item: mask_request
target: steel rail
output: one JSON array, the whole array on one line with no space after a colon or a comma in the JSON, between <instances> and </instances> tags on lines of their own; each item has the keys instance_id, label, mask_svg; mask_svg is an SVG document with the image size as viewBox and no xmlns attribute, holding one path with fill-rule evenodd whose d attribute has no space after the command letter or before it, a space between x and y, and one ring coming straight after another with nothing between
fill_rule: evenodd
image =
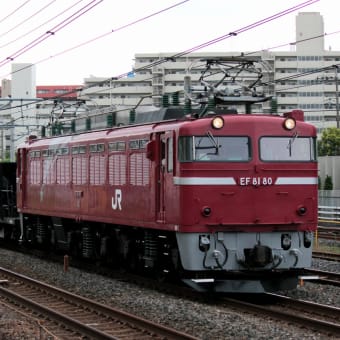
<instances>
[{"instance_id":1,"label":"steel rail","mask_svg":"<svg viewBox=\"0 0 340 340\"><path fill-rule=\"evenodd\" d=\"M308 269L306 269L305 272L308 275L314 275L319 277L315 279L308 279L308 281L317 283L326 284L327 284L340 287L340 273L331 272L312 268Z\"/></svg>"},{"instance_id":2,"label":"steel rail","mask_svg":"<svg viewBox=\"0 0 340 340\"><path fill-rule=\"evenodd\" d=\"M292 322L300 326L304 326L314 330L322 332L328 335L333 335L340 336L340 324L338 320L340 320L340 308L316 304L306 301L296 300L273 294L265 294L265 296L277 299L285 299L285 302L299 301L300 306L304 305L307 308L309 308L308 313L310 314L312 308L318 308L318 313L322 310L322 314L329 313L335 318L335 322L331 321L321 320L320 318L307 315L303 315L300 313L296 313L296 310L286 311L272 304L270 306L247 302L229 298L225 298L224 301L228 306L232 306L240 310L255 313L256 315L260 314L269 316L278 320Z\"/></svg>"},{"instance_id":3,"label":"steel rail","mask_svg":"<svg viewBox=\"0 0 340 340\"><path fill-rule=\"evenodd\" d=\"M119 336L112 335L114 330L103 331L96 327L96 318L103 316L104 320L119 320L120 325L124 324L136 332L139 330L140 337L142 333L144 338L149 334L151 339L183 339L192 340L197 339L195 337L136 316L120 310L115 309L61 289L0 267L0 277L19 282L23 284L34 288L34 294L30 291L29 295L25 297L23 292L18 291L19 284L11 284L12 281L8 281L10 288L0 287L0 295L11 301L16 301L21 305L42 315L58 323L62 323L76 332L91 338L106 339L119 339ZM66 314L66 307L62 307L62 311L57 311L53 306L53 302L58 299L71 306L72 314L79 314L85 310L87 312L92 312L93 316L91 324L77 320L77 315ZM41 301L42 294L48 294L49 299L52 299L52 303L44 305ZM81 309L81 311L75 311L75 307ZM90 318L86 316L87 321Z\"/></svg>"},{"instance_id":4,"label":"steel rail","mask_svg":"<svg viewBox=\"0 0 340 340\"><path fill-rule=\"evenodd\" d=\"M340 259L340 254L331 252L323 252L315 250L314 249L312 254L314 258L325 259L325 260L338 261L339 263Z\"/></svg>"}]
</instances>

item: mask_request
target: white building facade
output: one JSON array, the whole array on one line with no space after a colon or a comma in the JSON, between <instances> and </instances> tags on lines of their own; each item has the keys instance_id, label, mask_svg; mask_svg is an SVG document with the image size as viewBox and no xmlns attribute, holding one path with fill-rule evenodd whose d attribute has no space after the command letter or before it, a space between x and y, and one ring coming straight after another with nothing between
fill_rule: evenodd
<instances>
[{"instance_id":1,"label":"white building facade","mask_svg":"<svg viewBox=\"0 0 340 340\"><path fill-rule=\"evenodd\" d=\"M338 69L340 62L340 52L324 49L324 25L322 16L315 12L303 12L296 15L296 42L291 44L291 51L276 51L244 52L243 56L262 61L264 76L262 80L264 93L273 97L276 104L276 113L281 114L296 108L305 111L305 119L317 127L320 134L324 128L339 126ZM162 105L162 99L165 94L170 95L176 92L180 93L180 102L184 101L184 77L190 74L192 85L199 85L198 81L205 66L200 59L215 58L224 58L241 56L241 52L202 52L187 54L175 57L176 53L158 53L136 53L134 71L129 73L126 77L118 79L101 77L84 78L84 89L78 93L78 99L86 101L84 110L87 114L90 110L101 111L128 109L148 107L152 105L158 107ZM36 96L35 65L25 64L12 64L11 90L5 80L2 81L2 96L0 104L0 158L3 159L4 153L10 151L13 160L15 147L30 134L39 134L41 126L49 122L53 103L32 101ZM263 102L255 106L252 112L267 113L273 112L272 102ZM11 101L5 101L10 92ZM82 110L80 106L76 114ZM11 108L5 107L10 103Z\"/></svg>"},{"instance_id":2,"label":"white building facade","mask_svg":"<svg viewBox=\"0 0 340 340\"><path fill-rule=\"evenodd\" d=\"M339 115L337 102L338 63L340 67L340 51L324 50L324 25L322 16L315 12L298 13L296 20L296 41L291 47L295 51L279 52L264 51L253 53L244 53L245 57L257 58L263 62L264 82L264 89L267 95L271 95L277 102L277 114L296 109L304 110L306 119L315 125L320 133L323 129L337 124L336 119ZM175 53L139 53L135 55L134 73L118 80L94 77L84 79L84 85L83 98L90 99L95 107L110 106L117 108L137 106L141 97L145 97L139 105L147 105L162 106L162 95L173 93L177 91L183 92L184 84L184 76L189 74L192 79L192 84L196 85L201 71L198 60L206 58L240 56L238 52L213 53L208 52L194 53L174 58ZM256 112L268 113L271 109L268 102L256 107Z\"/></svg>"}]
</instances>

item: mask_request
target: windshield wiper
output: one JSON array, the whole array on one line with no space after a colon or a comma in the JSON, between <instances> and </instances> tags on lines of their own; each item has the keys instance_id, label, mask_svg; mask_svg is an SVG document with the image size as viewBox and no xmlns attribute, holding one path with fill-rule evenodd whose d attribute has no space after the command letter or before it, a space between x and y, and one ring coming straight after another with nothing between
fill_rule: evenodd
<instances>
[{"instance_id":1,"label":"windshield wiper","mask_svg":"<svg viewBox=\"0 0 340 340\"><path fill-rule=\"evenodd\" d=\"M200 146L201 143L203 139L203 137L201 137L201 138L197 144L196 146L195 144L195 149L215 149L215 153L210 153L213 154L218 155L219 147L220 149L221 145L218 145L218 141L215 138L210 131L207 131L206 135L207 135L212 145Z\"/></svg>"},{"instance_id":2,"label":"windshield wiper","mask_svg":"<svg viewBox=\"0 0 340 340\"><path fill-rule=\"evenodd\" d=\"M298 132L296 131L292 136L289 141L287 147L288 150L289 148L289 155L291 158L292 154L292 146L294 142L298 136Z\"/></svg>"},{"instance_id":3,"label":"windshield wiper","mask_svg":"<svg viewBox=\"0 0 340 340\"><path fill-rule=\"evenodd\" d=\"M220 146L219 147L218 143L215 138L210 131L207 131L207 135L214 146L216 150L216 154L218 154L218 150Z\"/></svg>"}]
</instances>

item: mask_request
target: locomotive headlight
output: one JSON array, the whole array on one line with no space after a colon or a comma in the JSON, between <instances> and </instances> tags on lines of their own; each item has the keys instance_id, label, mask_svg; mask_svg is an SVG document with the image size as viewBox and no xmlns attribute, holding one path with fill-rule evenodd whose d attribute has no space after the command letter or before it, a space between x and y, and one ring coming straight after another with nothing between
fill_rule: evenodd
<instances>
[{"instance_id":1,"label":"locomotive headlight","mask_svg":"<svg viewBox=\"0 0 340 340\"><path fill-rule=\"evenodd\" d=\"M221 129L224 125L224 120L221 116L217 116L212 119L212 123L211 123L213 128L216 129Z\"/></svg>"},{"instance_id":2,"label":"locomotive headlight","mask_svg":"<svg viewBox=\"0 0 340 340\"><path fill-rule=\"evenodd\" d=\"M282 249L287 250L291 247L291 235L287 234L282 234L281 237L281 243Z\"/></svg>"},{"instance_id":3,"label":"locomotive headlight","mask_svg":"<svg viewBox=\"0 0 340 340\"><path fill-rule=\"evenodd\" d=\"M291 118L286 118L283 124L283 125L286 130L291 130L295 128L296 124L296 123L295 119Z\"/></svg>"},{"instance_id":4,"label":"locomotive headlight","mask_svg":"<svg viewBox=\"0 0 340 340\"><path fill-rule=\"evenodd\" d=\"M304 232L304 244L305 248L309 248L311 245L313 237L313 233L309 231L305 231L307 232Z\"/></svg>"}]
</instances>

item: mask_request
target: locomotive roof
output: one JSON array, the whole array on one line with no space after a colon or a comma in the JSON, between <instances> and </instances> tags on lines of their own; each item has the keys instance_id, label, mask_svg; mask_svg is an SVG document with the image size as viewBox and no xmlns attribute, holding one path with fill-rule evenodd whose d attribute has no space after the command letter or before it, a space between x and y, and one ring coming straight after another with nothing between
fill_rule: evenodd
<instances>
[{"instance_id":1,"label":"locomotive roof","mask_svg":"<svg viewBox=\"0 0 340 340\"><path fill-rule=\"evenodd\" d=\"M195 118L191 116L178 119L165 120L158 122L144 123L133 125L129 125L98 130L89 131L67 135L48 137L39 139L37 138L31 138L25 143L26 147L30 145L33 147L40 147L73 143L91 143L91 141L105 140L110 137L129 137L147 135L154 132L184 128L187 132L193 126L192 122L196 122L195 127L198 128L206 128L206 120L211 119L217 115L215 114L211 115L208 115L201 118ZM269 120L278 119L285 119L285 116L257 114L253 114L249 115L245 114L225 114L221 115L226 120L233 121L233 125L237 122L243 124L255 119L259 128L262 126L263 131L271 128L268 124ZM306 123L304 130L306 134L311 135L317 134L314 126ZM297 119L299 122L300 129L302 128L301 123L301 119ZM238 133L241 131L232 131ZM290 114L294 115L294 111ZM286 116L290 116L289 112Z\"/></svg>"}]
</instances>

